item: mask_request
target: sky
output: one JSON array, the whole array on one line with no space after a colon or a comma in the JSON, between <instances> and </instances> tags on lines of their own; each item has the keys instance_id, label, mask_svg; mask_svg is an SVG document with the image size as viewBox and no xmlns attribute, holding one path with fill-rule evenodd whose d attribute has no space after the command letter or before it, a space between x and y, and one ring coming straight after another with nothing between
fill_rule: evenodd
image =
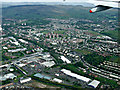
<instances>
[{"instance_id":1,"label":"sky","mask_svg":"<svg viewBox=\"0 0 120 90\"><path fill-rule=\"evenodd\" d=\"M63 2L63 0L0 0L3 2ZM66 2L84 2L86 0L66 0Z\"/></svg>"},{"instance_id":2,"label":"sky","mask_svg":"<svg viewBox=\"0 0 120 90\"><path fill-rule=\"evenodd\" d=\"M119 8L118 3L112 2L108 2L109 1L118 1L120 0L64 0L66 1L60 0L0 0L0 1L5 2L84 2L91 3L95 5L101 5L113 7ZM108 1L106 2L104 1Z\"/></svg>"}]
</instances>

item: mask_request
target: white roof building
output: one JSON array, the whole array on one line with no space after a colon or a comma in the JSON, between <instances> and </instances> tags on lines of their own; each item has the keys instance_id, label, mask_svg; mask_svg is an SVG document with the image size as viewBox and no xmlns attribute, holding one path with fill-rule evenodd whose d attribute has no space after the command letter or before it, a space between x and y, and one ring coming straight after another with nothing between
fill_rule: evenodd
<instances>
[{"instance_id":1,"label":"white roof building","mask_svg":"<svg viewBox=\"0 0 120 90\"><path fill-rule=\"evenodd\" d=\"M70 63L72 62L70 61L66 58L63 56L61 56L61 60L62 58L63 62Z\"/></svg>"},{"instance_id":2,"label":"white roof building","mask_svg":"<svg viewBox=\"0 0 120 90\"><path fill-rule=\"evenodd\" d=\"M53 42L52 45L57 45L57 43Z\"/></svg>"},{"instance_id":3,"label":"white roof building","mask_svg":"<svg viewBox=\"0 0 120 90\"><path fill-rule=\"evenodd\" d=\"M20 67L22 67L26 65L27 64L20 63L22 64L16 64Z\"/></svg>"},{"instance_id":4,"label":"white roof building","mask_svg":"<svg viewBox=\"0 0 120 90\"><path fill-rule=\"evenodd\" d=\"M3 49L9 49L7 47L3 47Z\"/></svg>"},{"instance_id":5,"label":"white roof building","mask_svg":"<svg viewBox=\"0 0 120 90\"><path fill-rule=\"evenodd\" d=\"M52 80L59 83L62 83L62 80L55 78Z\"/></svg>"},{"instance_id":6,"label":"white roof building","mask_svg":"<svg viewBox=\"0 0 120 90\"><path fill-rule=\"evenodd\" d=\"M28 44L28 42L22 39L18 39L19 41L23 43Z\"/></svg>"},{"instance_id":7,"label":"white roof building","mask_svg":"<svg viewBox=\"0 0 120 90\"><path fill-rule=\"evenodd\" d=\"M47 55L43 55L43 59L44 58L50 57L50 54L45 54Z\"/></svg>"},{"instance_id":8,"label":"white roof building","mask_svg":"<svg viewBox=\"0 0 120 90\"><path fill-rule=\"evenodd\" d=\"M41 63L43 65L47 67L50 67L56 64L55 63L54 61L50 61Z\"/></svg>"},{"instance_id":9,"label":"white roof building","mask_svg":"<svg viewBox=\"0 0 120 90\"><path fill-rule=\"evenodd\" d=\"M44 34L42 33L37 33L36 36L40 36Z\"/></svg>"},{"instance_id":10,"label":"white roof building","mask_svg":"<svg viewBox=\"0 0 120 90\"><path fill-rule=\"evenodd\" d=\"M23 49L18 49L12 50L8 50L8 52L13 52L24 51L28 49L26 48L21 48Z\"/></svg>"},{"instance_id":11,"label":"white roof building","mask_svg":"<svg viewBox=\"0 0 120 90\"><path fill-rule=\"evenodd\" d=\"M10 43L17 45L21 45L17 42L12 42Z\"/></svg>"},{"instance_id":12,"label":"white roof building","mask_svg":"<svg viewBox=\"0 0 120 90\"><path fill-rule=\"evenodd\" d=\"M31 78L27 78L19 81L21 82L19 83L24 83L28 82L32 80Z\"/></svg>"},{"instance_id":13,"label":"white roof building","mask_svg":"<svg viewBox=\"0 0 120 90\"><path fill-rule=\"evenodd\" d=\"M0 68L7 67L10 65L8 64L3 64L5 65L1 65Z\"/></svg>"},{"instance_id":14,"label":"white roof building","mask_svg":"<svg viewBox=\"0 0 120 90\"><path fill-rule=\"evenodd\" d=\"M92 70L97 72L101 72L102 71L92 68Z\"/></svg>"},{"instance_id":15,"label":"white roof building","mask_svg":"<svg viewBox=\"0 0 120 90\"><path fill-rule=\"evenodd\" d=\"M89 85L95 88L99 85L100 81L94 80L87 85Z\"/></svg>"},{"instance_id":16,"label":"white roof building","mask_svg":"<svg viewBox=\"0 0 120 90\"><path fill-rule=\"evenodd\" d=\"M11 72L15 70L12 68L9 69Z\"/></svg>"},{"instance_id":17,"label":"white roof building","mask_svg":"<svg viewBox=\"0 0 120 90\"><path fill-rule=\"evenodd\" d=\"M7 79L13 79L17 77L18 76L16 76L12 73L8 73L10 74L6 74L3 76Z\"/></svg>"},{"instance_id":18,"label":"white roof building","mask_svg":"<svg viewBox=\"0 0 120 90\"><path fill-rule=\"evenodd\" d=\"M60 75L56 73L55 75L58 76Z\"/></svg>"},{"instance_id":19,"label":"white roof building","mask_svg":"<svg viewBox=\"0 0 120 90\"><path fill-rule=\"evenodd\" d=\"M20 45L18 42L18 41L13 42L10 40L11 43L16 45L16 46Z\"/></svg>"},{"instance_id":20,"label":"white roof building","mask_svg":"<svg viewBox=\"0 0 120 90\"><path fill-rule=\"evenodd\" d=\"M112 74L110 74L110 76L115 78L120 79L120 77Z\"/></svg>"},{"instance_id":21,"label":"white roof building","mask_svg":"<svg viewBox=\"0 0 120 90\"><path fill-rule=\"evenodd\" d=\"M77 74L71 72L70 70L62 69L61 71L66 74L70 76L74 77L80 80L87 82L89 82L91 79L88 78Z\"/></svg>"}]
</instances>

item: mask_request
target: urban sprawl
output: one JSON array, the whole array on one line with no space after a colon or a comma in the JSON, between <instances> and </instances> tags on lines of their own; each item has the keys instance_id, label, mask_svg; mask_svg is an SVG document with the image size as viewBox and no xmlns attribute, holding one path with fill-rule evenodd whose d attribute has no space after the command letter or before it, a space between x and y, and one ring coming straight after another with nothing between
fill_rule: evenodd
<instances>
[{"instance_id":1,"label":"urban sprawl","mask_svg":"<svg viewBox=\"0 0 120 90\"><path fill-rule=\"evenodd\" d=\"M107 88L118 87L120 84L120 63L116 61L120 54L120 49L119 44L116 40L109 36L99 33L105 30L113 30L119 26L114 24L115 21L110 20L106 23L114 23L106 25L104 21L99 24L97 24L90 20L84 19L76 19L72 18L65 20L63 19L47 18L43 20L44 24L43 23L31 24L29 20L25 19L21 20L11 19L5 19L1 27L1 42L2 59L0 67L0 70L2 74L0 77L0 81L2 81L0 88L33 88L31 87L47 88L52 87L57 88L61 87L72 88ZM38 82L38 86L33 85L36 82Z\"/></svg>"}]
</instances>

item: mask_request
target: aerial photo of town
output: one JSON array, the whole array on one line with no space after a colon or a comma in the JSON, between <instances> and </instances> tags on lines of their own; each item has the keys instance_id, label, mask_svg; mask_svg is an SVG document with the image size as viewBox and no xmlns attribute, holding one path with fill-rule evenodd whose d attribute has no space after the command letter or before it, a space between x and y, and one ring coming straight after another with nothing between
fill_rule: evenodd
<instances>
[{"instance_id":1,"label":"aerial photo of town","mask_svg":"<svg viewBox=\"0 0 120 90\"><path fill-rule=\"evenodd\" d=\"M11 3L3 2L2 5L2 19L0 27L0 37L1 35L0 42L1 46L0 51L0 59L1 57L0 64L1 62L0 69L0 89L4 90L7 89L13 90L12 89L18 90L21 89L38 90L43 88L46 89L72 89L76 90L88 88L93 89L119 89L120 87L120 41L118 33L119 26L118 19L118 9L111 9L95 13L90 13L89 11L94 5L87 3L72 3L60 3L55 2L45 3L14 3L16 2Z\"/></svg>"}]
</instances>

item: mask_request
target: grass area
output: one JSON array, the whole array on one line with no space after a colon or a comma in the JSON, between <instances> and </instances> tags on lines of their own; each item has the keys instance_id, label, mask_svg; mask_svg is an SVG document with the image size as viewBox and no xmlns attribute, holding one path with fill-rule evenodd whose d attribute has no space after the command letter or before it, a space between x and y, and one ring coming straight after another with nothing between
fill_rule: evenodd
<instances>
[{"instance_id":1,"label":"grass area","mask_svg":"<svg viewBox=\"0 0 120 90\"><path fill-rule=\"evenodd\" d=\"M19 80L17 79L15 79L14 82L15 83L19 82Z\"/></svg>"},{"instance_id":2,"label":"grass area","mask_svg":"<svg viewBox=\"0 0 120 90\"><path fill-rule=\"evenodd\" d=\"M119 35L118 37L118 30L110 30L108 31L109 30L105 31L101 32L101 33L109 36L115 39L118 39Z\"/></svg>"},{"instance_id":3,"label":"grass area","mask_svg":"<svg viewBox=\"0 0 120 90\"><path fill-rule=\"evenodd\" d=\"M61 31L55 31L55 33L59 34L63 34L67 31L63 30L59 30Z\"/></svg>"},{"instance_id":4,"label":"grass area","mask_svg":"<svg viewBox=\"0 0 120 90\"><path fill-rule=\"evenodd\" d=\"M23 85L32 87L37 88L59 88L61 87L52 86L44 84L34 80L33 79L31 83L26 83Z\"/></svg>"},{"instance_id":5,"label":"grass area","mask_svg":"<svg viewBox=\"0 0 120 90\"><path fill-rule=\"evenodd\" d=\"M110 61L120 64L120 57L118 56L112 56L110 59Z\"/></svg>"},{"instance_id":6,"label":"grass area","mask_svg":"<svg viewBox=\"0 0 120 90\"><path fill-rule=\"evenodd\" d=\"M50 33L50 31L48 30L44 30L46 31L41 31L41 33L46 34Z\"/></svg>"},{"instance_id":7,"label":"grass area","mask_svg":"<svg viewBox=\"0 0 120 90\"><path fill-rule=\"evenodd\" d=\"M92 31L88 30L87 32L94 35L99 35L100 37L100 34L94 31Z\"/></svg>"},{"instance_id":8,"label":"grass area","mask_svg":"<svg viewBox=\"0 0 120 90\"><path fill-rule=\"evenodd\" d=\"M84 49L83 50L77 49L74 50L74 51L79 53L83 55L91 54L92 52L88 50Z\"/></svg>"}]
</instances>

